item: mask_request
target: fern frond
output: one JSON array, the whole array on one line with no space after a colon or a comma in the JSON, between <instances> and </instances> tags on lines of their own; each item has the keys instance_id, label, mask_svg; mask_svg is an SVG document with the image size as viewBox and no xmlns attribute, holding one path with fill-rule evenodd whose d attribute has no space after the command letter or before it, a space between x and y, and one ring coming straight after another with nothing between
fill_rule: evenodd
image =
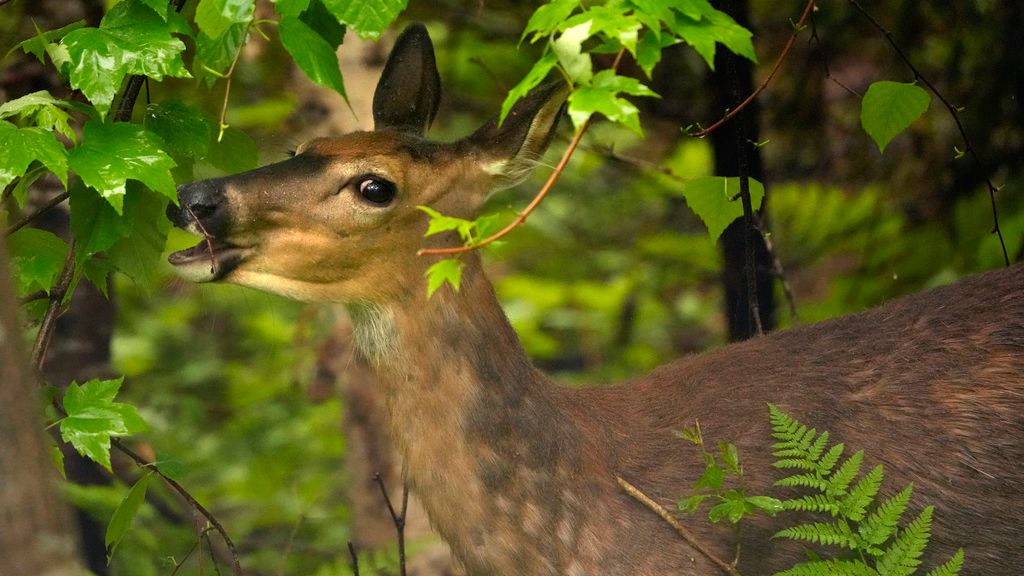
<instances>
[{"instance_id":1,"label":"fern frond","mask_svg":"<svg viewBox=\"0 0 1024 576\"><path fill-rule=\"evenodd\" d=\"M799 474L780 479L773 484L779 487L803 487L813 489L825 493L828 486L827 481L814 474Z\"/></svg>"},{"instance_id":2,"label":"fern frond","mask_svg":"<svg viewBox=\"0 0 1024 576\"><path fill-rule=\"evenodd\" d=\"M878 572L863 562L856 560L816 560L798 564L787 570L773 574L775 576L878 576Z\"/></svg>"},{"instance_id":3,"label":"fern frond","mask_svg":"<svg viewBox=\"0 0 1024 576\"><path fill-rule=\"evenodd\" d=\"M864 519L867 509L873 502L880 488L884 476L883 465L877 465L871 471L861 478L858 482L840 502L840 509L843 516L858 522Z\"/></svg>"},{"instance_id":4,"label":"fern frond","mask_svg":"<svg viewBox=\"0 0 1024 576\"><path fill-rule=\"evenodd\" d=\"M773 538L785 538L819 544L840 546L851 549L857 549L858 539L849 526L844 520L841 519L833 523L813 523L803 524L782 530L776 533Z\"/></svg>"},{"instance_id":5,"label":"fern frond","mask_svg":"<svg viewBox=\"0 0 1024 576\"><path fill-rule=\"evenodd\" d=\"M896 531L898 523L907 506L913 490L913 484L911 483L899 493L879 505L858 527L858 531L866 543L873 546L880 546L890 538Z\"/></svg>"},{"instance_id":6,"label":"fern frond","mask_svg":"<svg viewBox=\"0 0 1024 576\"><path fill-rule=\"evenodd\" d=\"M822 454L827 446L830 435L828 431L823 431L807 448L807 458L812 461L819 462L822 457ZM816 433L816 431L812 429L811 431L812 435ZM837 455L835 459L839 459Z\"/></svg>"},{"instance_id":7,"label":"fern frond","mask_svg":"<svg viewBox=\"0 0 1024 576\"><path fill-rule=\"evenodd\" d=\"M863 451L859 451L845 460L838 470L831 472L844 450L844 445L840 443L832 447L819 463L822 475L827 475L832 472L829 482L828 492L834 496L844 494L850 482L859 474L861 463L863 459Z\"/></svg>"},{"instance_id":8,"label":"fern frond","mask_svg":"<svg viewBox=\"0 0 1024 576\"><path fill-rule=\"evenodd\" d=\"M786 500L782 502L783 509L795 511L807 511L812 512L827 513L834 517L839 515L840 507L834 500L822 494L815 494L804 496L796 499Z\"/></svg>"},{"instance_id":9,"label":"fern frond","mask_svg":"<svg viewBox=\"0 0 1024 576\"><path fill-rule=\"evenodd\" d=\"M881 576L911 576L920 564L920 556L928 542L930 535L931 519L934 507L928 505L917 518L916 518L897 534L896 538L878 561L876 568Z\"/></svg>"},{"instance_id":10,"label":"fern frond","mask_svg":"<svg viewBox=\"0 0 1024 576\"><path fill-rule=\"evenodd\" d=\"M773 467L781 469L798 469L807 470L813 472L817 472L819 468L815 462L804 459L798 455L796 458L782 458L772 463Z\"/></svg>"},{"instance_id":11,"label":"fern frond","mask_svg":"<svg viewBox=\"0 0 1024 576\"><path fill-rule=\"evenodd\" d=\"M928 572L926 576L958 576L963 565L964 559L964 551L960 547L950 560L943 564Z\"/></svg>"}]
</instances>

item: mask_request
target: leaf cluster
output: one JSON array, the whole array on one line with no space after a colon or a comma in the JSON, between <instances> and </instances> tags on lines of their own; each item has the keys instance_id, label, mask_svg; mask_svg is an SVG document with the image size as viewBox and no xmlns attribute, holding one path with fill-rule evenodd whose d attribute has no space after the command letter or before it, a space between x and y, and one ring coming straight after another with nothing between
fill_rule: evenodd
<instances>
[{"instance_id":1,"label":"leaf cluster","mask_svg":"<svg viewBox=\"0 0 1024 576\"><path fill-rule=\"evenodd\" d=\"M893 575L908 576L915 574L921 562L920 557L929 542L933 507L929 506L901 529L900 522L907 508L913 487L909 485L892 497L879 501L877 497L883 480L883 468L880 464L861 476L864 451L859 451L843 459L844 444L829 444L829 433L809 428L772 405L768 405L775 442L773 446L774 467L795 472L777 481L775 486L807 489L812 493L780 502L782 510L808 512L831 517L832 521L803 523L778 531L774 537L822 545L838 546L849 551L850 558L816 559L801 563L779 574L787 576L846 574L889 576ZM929 572L928 576L949 576L958 574L963 562L962 548L949 561Z\"/></svg>"},{"instance_id":2,"label":"leaf cluster","mask_svg":"<svg viewBox=\"0 0 1024 576\"><path fill-rule=\"evenodd\" d=\"M521 40L545 41L543 54L523 79L511 90L502 107L501 118L505 117L514 103L543 81L552 70L557 70L574 89L568 100L568 112L575 125L580 126L595 112L636 132L641 133L638 108L622 96L658 96L638 79L617 75L614 70L594 71L593 55L629 52L649 78L665 48L683 42L694 48L713 69L716 46L720 43L740 55L756 61L749 31L739 25L728 15L716 9L706 0L665 2L645 0L613 0L602 4L584 5L578 0L554 0L536 10L525 27Z\"/></svg>"}]
</instances>

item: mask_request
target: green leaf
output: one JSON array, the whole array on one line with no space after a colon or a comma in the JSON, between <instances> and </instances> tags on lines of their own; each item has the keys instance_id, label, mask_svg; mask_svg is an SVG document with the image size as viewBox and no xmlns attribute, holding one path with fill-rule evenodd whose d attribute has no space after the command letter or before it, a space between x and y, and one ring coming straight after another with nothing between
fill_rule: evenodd
<instances>
[{"instance_id":1,"label":"green leaf","mask_svg":"<svg viewBox=\"0 0 1024 576\"><path fill-rule=\"evenodd\" d=\"M708 496L706 495L693 495L682 499L677 503L677 507L680 512L688 513L692 513L697 510L702 503Z\"/></svg>"},{"instance_id":2,"label":"green leaf","mask_svg":"<svg viewBox=\"0 0 1024 576\"><path fill-rule=\"evenodd\" d=\"M131 488L128 493L114 511L107 526L105 538L105 545L107 549L107 559L108 565L117 548L127 532L144 501L149 482L154 472L149 471L140 478Z\"/></svg>"},{"instance_id":3,"label":"green leaf","mask_svg":"<svg viewBox=\"0 0 1024 576\"><path fill-rule=\"evenodd\" d=\"M280 19L280 32L281 42L310 80L322 86L333 89L348 101L337 57L334 50L328 42L309 26L297 17L285 16Z\"/></svg>"},{"instance_id":4,"label":"green leaf","mask_svg":"<svg viewBox=\"0 0 1024 576\"><path fill-rule=\"evenodd\" d=\"M499 117L499 122L503 122L509 112L515 103L520 99L524 97L547 77L552 68L557 64L558 60L557 56L552 52L548 51L536 62L524 78L515 86L510 90L508 95L503 103Z\"/></svg>"},{"instance_id":5,"label":"green leaf","mask_svg":"<svg viewBox=\"0 0 1024 576\"><path fill-rule=\"evenodd\" d=\"M572 82L576 84L589 84L593 76L591 56L582 50L582 43L590 37L592 22L588 20L580 24L567 29L556 39L551 44L551 48L563 70Z\"/></svg>"},{"instance_id":6,"label":"green leaf","mask_svg":"<svg viewBox=\"0 0 1024 576\"><path fill-rule=\"evenodd\" d=\"M696 19L688 15L682 15L676 22L671 31L696 50L713 71L716 44L721 43L735 53L756 63L757 59L751 39L752 35L750 31L736 23L730 16L703 3L709 8L701 10L702 14L701 19Z\"/></svg>"},{"instance_id":7,"label":"green leaf","mask_svg":"<svg viewBox=\"0 0 1024 576\"><path fill-rule=\"evenodd\" d=\"M785 538L819 544L840 546L853 550L857 548L858 542L856 536L845 521L841 519L833 523L810 523L797 525L777 532L772 538Z\"/></svg>"},{"instance_id":8,"label":"green leaf","mask_svg":"<svg viewBox=\"0 0 1024 576\"><path fill-rule=\"evenodd\" d=\"M40 229L24 227L5 239L10 255L17 285L20 294L27 294L38 290L49 291L56 281L62 269L68 248L66 243L54 234Z\"/></svg>"},{"instance_id":9,"label":"green leaf","mask_svg":"<svg viewBox=\"0 0 1024 576\"><path fill-rule=\"evenodd\" d=\"M750 496L745 498L745 501L751 506L761 510L772 516L785 509L783 502L775 498L766 496Z\"/></svg>"},{"instance_id":10,"label":"green leaf","mask_svg":"<svg viewBox=\"0 0 1024 576\"><path fill-rule=\"evenodd\" d=\"M664 49L679 42L676 38L666 35L659 35L648 30L641 36L636 49L636 61L648 78L650 78L654 68L660 61L662 53Z\"/></svg>"},{"instance_id":11,"label":"green leaf","mask_svg":"<svg viewBox=\"0 0 1024 576\"><path fill-rule=\"evenodd\" d=\"M69 164L86 185L93 187L121 214L127 179L136 180L171 199L176 200L176 189L170 170L177 164L163 151L160 139L140 126L126 123L108 123L88 122L84 128L82 144L69 152Z\"/></svg>"},{"instance_id":12,"label":"green leaf","mask_svg":"<svg viewBox=\"0 0 1024 576\"><path fill-rule=\"evenodd\" d=\"M70 58L69 81L73 87L82 91L99 111L101 118L105 116L126 75L143 75L160 81L164 76L190 77L180 56L186 45L171 35L167 22L149 8L133 0L126 0L117 4L104 16L99 28L84 28L72 31L64 37L62 44L66 49Z\"/></svg>"},{"instance_id":13,"label":"green leaf","mask_svg":"<svg viewBox=\"0 0 1024 576\"><path fill-rule=\"evenodd\" d=\"M213 126L202 111L196 107L174 100L164 103L147 105L144 127L160 137L166 145L165 150L174 157L183 158L203 159L208 154L211 140L213 136Z\"/></svg>"},{"instance_id":14,"label":"green leaf","mask_svg":"<svg viewBox=\"0 0 1024 576\"><path fill-rule=\"evenodd\" d=\"M95 189L80 185L73 188L70 195L70 220L71 228L76 240L76 255L79 261L83 262L97 253L104 251L129 234L131 229L129 221L116 211L109 202L105 201Z\"/></svg>"},{"instance_id":15,"label":"green leaf","mask_svg":"<svg viewBox=\"0 0 1024 576\"><path fill-rule=\"evenodd\" d=\"M107 251L107 256L116 269L132 278L144 286L157 286L163 261L160 257L163 251L170 225L165 215L167 203L165 199L152 193L133 183L128 184L128 192L124 202L124 220L130 226L127 235L113 244Z\"/></svg>"},{"instance_id":16,"label":"green leaf","mask_svg":"<svg viewBox=\"0 0 1024 576\"><path fill-rule=\"evenodd\" d=\"M696 481L692 488L693 492L703 488L707 488L714 492L720 491L722 487L725 475L724 470L712 462L706 465L705 471L701 478Z\"/></svg>"},{"instance_id":17,"label":"green leaf","mask_svg":"<svg viewBox=\"0 0 1024 576\"><path fill-rule=\"evenodd\" d=\"M140 0L141 3L147 6L166 21L169 11L169 3L165 0Z\"/></svg>"},{"instance_id":18,"label":"green leaf","mask_svg":"<svg viewBox=\"0 0 1024 576\"><path fill-rule=\"evenodd\" d=\"M274 7L276 12L281 16L298 16L308 9L311 0L274 0Z\"/></svg>"},{"instance_id":19,"label":"green leaf","mask_svg":"<svg viewBox=\"0 0 1024 576\"><path fill-rule=\"evenodd\" d=\"M653 91L635 79L616 75L613 70L603 70L594 76L589 86L582 86L569 95L568 112L577 128L593 113L600 113L612 121L621 123L635 132L643 134L639 123L639 111L631 102L617 96L621 93L638 96L658 96Z\"/></svg>"},{"instance_id":20,"label":"green leaf","mask_svg":"<svg viewBox=\"0 0 1024 576\"><path fill-rule=\"evenodd\" d=\"M913 489L913 484L909 484L903 490L880 505L858 525L858 531L863 540L868 544L874 546L880 546L890 538L896 531L899 520L908 505Z\"/></svg>"},{"instance_id":21,"label":"green leaf","mask_svg":"<svg viewBox=\"0 0 1024 576\"><path fill-rule=\"evenodd\" d=\"M535 32L531 41L534 42L541 38L552 34L572 13L580 3L580 0L553 0L537 8L531 16L523 32L520 42L531 32Z\"/></svg>"},{"instance_id":22,"label":"green leaf","mask_svg":"<svg viewBox=\"0 0 1024 576\"><path fill-rule=\"evenodd\" d=\"M255 12L255 0L200 0L195 12L195 21L200 31L211 38L221 37L232 25L247 25L253 20Z\"/></svg>"},{"instance_id":23,"label":"green leaf","mask_svg":"<svg viewBox=\"0 0 1024 576\"><path fill-rule=\"evenodd\" d=\"M728 472L733 475L740 475L740 466L738 450L734 444L724 441L719 441L719 451L720 457L725 465Z\"/></svg>"},{"instance_id":24,"label":"green leaf","mask_svg":"<svg viewBox=\"0 0 1024 576\"><path fill-rule=\"evenodd\" d=\"M863 128L875 142L882 153L890 141L927 111L930 104L930 96L925 90L912 83L902 83L886 81L872 83L863 97L861 108L861 123Z\"/></svg>"},{"instance_id":25,"label":"green leaf","mask_svg":"<svg viewBox=\"0 0 1024 576\"><path fill-rule=\"evenodd\" d=\"M233 24L220 36L212 37L202 32L196 36L196 56L192 66L196 76L202 78L209 86L229 69L248 37L249 24ZM211 74L208 70L212 70L216 74Z\"/></svg>"},{"instance_id":26,"label":"green leaf","mask_svg":"<svg viewBox=\"0 0 1024 576\"><path fill-rule=\"evenodd\" d=\"M730 523L734 524L740 521L752 509L743 496L741 492L734 490L730 490L723 495L724 501L714 506L710 509L708 514L709 520L716 523L723 519L728 519Z\"/></svg>"},{"instance_id":27,"label":"green leaf","mask_svg":"<svg viewBox=\"0 0 1024 576\"><path fill-rule=\"evenodd\" d=\"M82 27L86 24L84 20L79 20L58 29L44 32L33 22L36 32L35 36L16 45L7 53L8 57L11 53L20 48L26 54L31 54L37 58L40 62L45 64L45 59L44 55L48 52L52 43L62 38L67 34L72 31ZM57 66L58 70L61 66Z\"/></svg>"},{"instance_id":28,"label":"green leaf","mask_svg":"<svg viewBox=\"0 0 1024 576\"><path fill-rule=\"evenodd\" d=\"M621 48L626 48L631 54L635 55L639 31L643 26L638 18L633 14L626 14L627 6L615 3L611 3L604 5L595 5L562 23L559 28L565 30L589 22L588 38L596 36L606 41L606 50L611 53L615 53Z\"/></svg>"},{"instance_id":29,"label":"green leaf","mask_svg":"<svg viewBox=\"0 0 1024 576\"><path fill-rule=\"evenodd\" d=\"M685 183L682 191L688 205L706 225L712 241L717 241L720 235L729 224L743 215L742 201L738 198L739 190L739 177L718 177L695 178ZM763 185L752 177L749 181L752 207L755 211L760 208L764 193Z\"/></svg>"},{"instance_id":30,"label":"green leaf","mask_svg":"<svg viewBox=\"0 0 1024 576\"><path fill-rule=\"evenodd\" d=\"M452 286L455 291L459 291L464 262L457 258L449 258L440 260L429 267L425 273L428 281L428 298L432 296L442 285L446 283Z\"/></svg>"},{"instance_id":31,"label":"green leaf","mask_svg":"<svg viewBox=\"0 0 1024 576\"><path fill-rule=\"evenodd\" d=\"M68 102L54 97L47 91L43 90L32 93L0 105L0 119L15 115L19 116L26 122L45 129L57 131L73 142L77 142L77 136L70 125L70 115L61 108L68 106Z\"/></svg>"},{"instance_id":32,"label":"green leaf","mask_svg":"<svg viewBox=\"0 0 1024 576\"><path fill-rule=\"evenodd\" d=\"M345 24L340 23L336 17L329 11L322 0L312 0L304 11L300 14L300 19L320 35L335 50L342 44L347 28Z\"/></svg>"},{"instance_id":33,"label":"green leaf","mask_svg":"<svg viewBox=\"0 0 1024 576\"><path fill-rule=\"evenodd\" d=\"M328 9L341 23L345 24L357 33L362 38L375 40L379 39L382 33L397 17L406 7L408 0L323 0Z\"/></svg>"},{"instance_id":34,"label":"green leaf","mask_svg":"<svg viewBox=\"0 0 1024 576\"><path fill-rule=\"evenodd\" d=\"M67 153L63 145L56 140L52 132L38 127L19 128L6 121L0 121L0 189L4 188L15 179L25 174L32 162L39 161L48 168L66 185L67 181L68 163Z\"/></svg>"},{"instance_id":35,"label":"green leaf","mask_svg":"<svg viewBox=\"0 0 1024 576\"><path fill-rule=\"evenodd\" d=\"M211 141L208 154L205 160L215 167L227 173L236 173L254 169L258 162L258 150L254 141L243 131L230 127L225 129L220 141Z\"/></svg>"},{"instance_id":36,"label":"green leaf","mask_svg":"<svg viewBox=\"0 0 1024 576\"><path fill-rule=\"evenodd\" d=\"M428 237L448 231L457 231L464 242L473 238L475 225L474 221L444 215L437 211L427 206L418 206L417 208L426 213L431 217L428 225L428 229L424 236Z\"/></svg>"},{"instance_id":37,"label":"green leaf","mask_svg":"<svg viewBox=\"0 0 1024 576\"><path fill-rule=\"evenodd\" d=\"M60 421L61 436L67 442L71 443L79 453L90 458L110 470L110 438L129 435L146 429L146 425L133 406L113 401L123 381L123 377L115 380L91 380L80 386L74 382L70 384L65 394L63 402L67 416Z\"/></svg>"}]
</instances>

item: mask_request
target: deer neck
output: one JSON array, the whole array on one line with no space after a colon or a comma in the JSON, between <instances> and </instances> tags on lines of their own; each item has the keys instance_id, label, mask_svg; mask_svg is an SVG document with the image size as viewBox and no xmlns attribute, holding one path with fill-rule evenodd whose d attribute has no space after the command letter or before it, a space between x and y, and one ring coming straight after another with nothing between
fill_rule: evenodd
<instances>
[{"instance_id":1,"label":"deer neck","mask_svg":"<svg viewBox=\"0 0 1024 576\"><path fill-rule=\"evenodd\" d=\"M570 485L583 466L578 432L561 407L565 392L550 383L531 365L475 258L468 259L458 293L446 285L431 298L411 294L407 301L383 306L351 305L358 347L374 366L385 395L392 437L403 456L408 484L418 493L433 523L472 572L538 573L536 562L558 562L552 550L532 549L503 536L533 529L540 536L551 532L553 524L564 523L566 533L577 521L583 496L554 488Z\"/></svg>"}]
</instances>

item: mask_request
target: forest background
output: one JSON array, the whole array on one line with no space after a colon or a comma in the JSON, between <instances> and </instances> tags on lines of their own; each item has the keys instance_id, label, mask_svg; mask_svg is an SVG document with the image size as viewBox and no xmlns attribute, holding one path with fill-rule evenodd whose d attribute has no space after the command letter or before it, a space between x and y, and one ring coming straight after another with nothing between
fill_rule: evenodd
<instances>
[{"instance_id":1,"label":"forest background","mask_svg":"<svg viewBox=\"0 0 1024 576\"><path fill-rule=\"evenodd\" d=\"M1018 57L1023 8L1015 0L930 3L889 0L862 4L955 109L979 161L969 154L955 120L933 95L930 109L882 152L860 126L861 97L875 80L915 81L914 74L853 2L821 3L772 82L745 114L751 169L767 189L763 218L775 257L761 262L761 317L767 328L791 325L795 317L770 269L782 270L801 323L847 313L1005 263L993 226L991 180L1008 260L1024 258L1024 110L1024 59ZM59 390L94 379L125 378L117 400L135 407L148 427L129 441L145 458L162 463L229 528L248 574L347 574L349 541L357 541L348 486L358 482L344 463L353 446L342 430L346 381L344 317L322 306L305 305L231 286L194 286L173 278L163 256L195 242L159 217L168 199L129 182L123 211L142 215L85 270L42 364L46 382ZM735 175L735 135L695 139L693 126L710 124L764 79L793 31L805 3L769 1L721 6L752 30L758 65L718 53L716 72L689 46L668 47L649 84L661 98L630 98L640 111L642 133L598 119L543 207L488 256L490 276L527 350L540 366L567 383L614 381L644 372L672 358L750 335L746 303L722 284L742 274L744 229L740 220L717 242L688 204L684 184L708 175ZM425 21L434 39L446 94L431 136L446 140L464 135L494 113L539 56L542 45L519 39L537 4L526 2L412 2L379 43L348 34L339 52L350 108L337 91L309 82L268 21L252 31L228 79L208 72L202 82L169 78L143 86L134 121L153 126L183 110L206 120L164 127L167 145L177 150L174 183L245 169L280 159L307 138L369 126L368 102L390 40L404 21ZM65 495L75 505L90 569L97 574L199 574L212 570L205 524L169 490L153 487L108 565L103 532L142 471L115 450L111 472L64 447ZM114 5L96 0L13 0L0 5L0 104L45 89L58 98L75 96L53 68L15 46L39 34L81 20L94 27ZM30 337L43 321L67 251L68 213L60 205L6 236ZM63 193L65 184L52 175L10 183L3 196L4 228L13 227ZM505 221L522 209L548 174L542 167L532 182L496 196L492 209ZM567 121L545 164L555 163L573 133ZM370 555L366 569L394 567L391 548ZM256 3L255 20L277 18L269 1ZM644 71L627 58L619 73L644 79ZM198 2L188 1L181 14L194 22ZM187 41L186 62L194 57L194 45ZM219 122L230 126L216 142Z\"/></svg>"}]
</instances>

